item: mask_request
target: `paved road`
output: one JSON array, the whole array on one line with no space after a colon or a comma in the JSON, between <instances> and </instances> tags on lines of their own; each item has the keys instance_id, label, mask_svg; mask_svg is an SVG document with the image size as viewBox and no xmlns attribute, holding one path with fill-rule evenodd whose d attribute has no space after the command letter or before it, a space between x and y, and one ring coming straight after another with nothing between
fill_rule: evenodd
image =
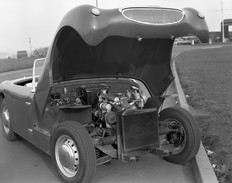
<instances>
[{"instance_id":1,"label":"paved road","mask_svg":"<svg viewBox=\"0 0 232 183\"><path fill-rule=\"evenodd\" d=\"M196 182L195 178L193 174L192 166L188 163L184 165L178 165L166 162L160 157L152 155L146 155L141 158L139 162L126 164L117 160L113 160L109 163L97 167L97 171L94 182L99 183L170 183L192 183ZM58 183L61 181L57 178L57 174L52 164L50 157L23 139L13 142L8 142L3 138L2 129L0 129L0 183ZM23 76L27 76L31 75L31 69L21 71L4 73L0 74L0 80L11 79L15 79ZM166 101L164 107L175 104L175 98L171 98ZM167 94L175 93L174 87L170 87Z\"/></svg>"},{"instance_id":2,"label":"paved road","mask_svg":"<svg viewBox=\"0 0 232 183\"><path fill-rule=\"evenodd\" d=\"M100 183L170 183L191 183L195 182L190 165L184 165L186 166L172 164L167 162L156 156L150 155L145 155L139 162L127 164L121 162L117 160L114 160L110 163L103 165L97 167L97 173L95 178L95 182ZM1 150L0 151L0 183L58 183L60 182L57 177L57 175L52 165L50 157L22 139L18 141L10 143L5 140L6 139L1 138L0 141Z\"/></svg>"}]
</instances>

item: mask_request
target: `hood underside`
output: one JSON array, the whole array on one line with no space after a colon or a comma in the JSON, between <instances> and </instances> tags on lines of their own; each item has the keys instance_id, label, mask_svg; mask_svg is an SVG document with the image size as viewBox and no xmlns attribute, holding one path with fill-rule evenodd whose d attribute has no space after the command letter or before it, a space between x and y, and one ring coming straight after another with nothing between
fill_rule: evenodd
<instances>
[{"instance_id":1,"label":"hood underside","mask_svg":"<svg viewBox=\"0 0 232 183\"><path fill-rule=\"evenodd\" d=\"M137 78L146 81L148 85L152 79L152 85L156 85L158 91L154 92L158 95L167 85L168 79L171 74L170 65L171 50L172 48L173 40L169 39L153 39L155 38L149 39L130 38L119 36L112 36L108 37L96 46L91 46L85 43L81 37L79 36L77 32L70 28L65 30L67 31L63 34L67 34L69 38L64 41L57 43L57 58L53 66L53 81L58 82L83 78L102 77L124 77Z\"/></svg>"}]
</instances>

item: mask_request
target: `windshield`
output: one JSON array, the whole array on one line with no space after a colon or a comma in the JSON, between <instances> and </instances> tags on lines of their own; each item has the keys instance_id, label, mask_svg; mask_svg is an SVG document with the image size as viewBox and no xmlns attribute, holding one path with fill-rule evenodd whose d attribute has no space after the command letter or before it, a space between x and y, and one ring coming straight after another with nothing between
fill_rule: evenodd
<instances>
[{"instance_id":1,"label":"windshield","mask_svg":"<svg viewBox=\"0 0 232 183\"><path fill-rule=\"evenodd\" d=\"M46 58L41 58L43 59L39 59L35 60L34 64L35 70L35 74L33 74L37 77L39 77L41 74L43 66L45 59Z\"/></svg>"}]
</instances>

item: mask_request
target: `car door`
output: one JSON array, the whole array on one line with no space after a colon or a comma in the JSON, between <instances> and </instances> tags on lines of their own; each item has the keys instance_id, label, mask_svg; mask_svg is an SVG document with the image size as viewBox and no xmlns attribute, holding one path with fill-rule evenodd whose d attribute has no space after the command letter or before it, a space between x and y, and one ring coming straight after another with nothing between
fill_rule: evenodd
<instances>
[{"instance_id":1,"label":"car door","mask_svg":"<svg viewBox=\"0 0 232 183\"><path fill-rule=\"evenodd\" d=\"M33 101L34 93L31 92L31 87L21 86L13 84L12 85L9 89L8 94L6 97L6 101L9 109L11 123L14 131L21 136L26 139L28 139L30 135L32 125L33 121Z\"/></svg>"}]
</instances>

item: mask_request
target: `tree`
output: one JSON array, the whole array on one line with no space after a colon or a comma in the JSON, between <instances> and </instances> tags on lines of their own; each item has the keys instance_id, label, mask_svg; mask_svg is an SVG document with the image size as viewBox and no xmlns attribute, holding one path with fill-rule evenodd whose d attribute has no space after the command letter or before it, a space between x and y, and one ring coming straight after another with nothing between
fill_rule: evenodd
<instances>
[{"instance_id":1,"label":"tree","mask_svg":"<svg viewBox=\"0 0 232 183\"><path fill-rule=\"evenodd\" d=\"M41 47L43 48L38 48L33 51L33 56L38 57L45 57L48 51L48 47Z\"/></svg>"}]
</instances>

